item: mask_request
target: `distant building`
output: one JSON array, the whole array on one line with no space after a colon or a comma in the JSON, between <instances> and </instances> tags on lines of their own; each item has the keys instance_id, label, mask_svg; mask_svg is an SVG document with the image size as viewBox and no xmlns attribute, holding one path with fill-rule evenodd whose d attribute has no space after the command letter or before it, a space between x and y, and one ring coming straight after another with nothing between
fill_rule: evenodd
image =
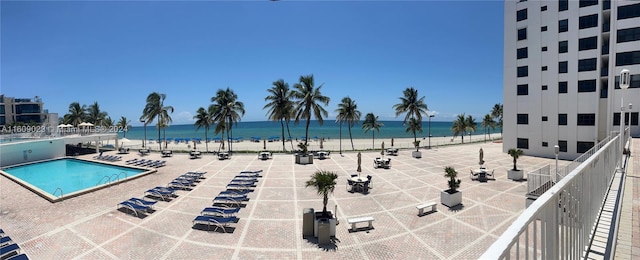
<instances>
[{"instance_id":1,"label":"distant building","mask_svg":"<svg viewBox=\"0 0 640 260\"><path fill-rule=\"evenodd\" d=\"M0 95L0 125L10 125L16 123L23 123L28 124L32 123L41 124L46 120L48 112L43 109L43 103L40 97L28 98L19 98L7 97L4 95Z\"/></svg>"},{"instance_id":2,"label":"distant building","mask_svg":"<svg viewBox=\"0 0 640 260\"><path fill-rule=\"evenodd\" d=\"M622 92L618 83L620 70L627 69L631 71L631 83L624 96L624 105L633 104L632 109L626 108L626 125L631 124L631 136L640 136L638 117L640 106L640 1L581 0L577 1L532 1L520 0L516 1L505 1L504 18L504 116L503 151L518 147L528 155L553 157L556 143L560 148L560 158L574 159L614 131L619 131Z\"/></svg>"}]
</instances>

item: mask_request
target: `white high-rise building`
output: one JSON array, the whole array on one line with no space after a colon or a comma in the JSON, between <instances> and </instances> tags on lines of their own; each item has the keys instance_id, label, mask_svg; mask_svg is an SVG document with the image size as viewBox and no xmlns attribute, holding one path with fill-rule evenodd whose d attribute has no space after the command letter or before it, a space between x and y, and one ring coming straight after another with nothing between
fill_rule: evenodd
<instances>
[{"instance_id":1,"label":"white high-rise building","mask_svg":"<svg viewBox=\"0 0 640 260\"><path fill-rule=\"evenodd\" d=\"M504 26L504 116L503 150L520 147L527 155L553 157L555 144L560 146L560 159L574 159L614 131L619 131L622 91L618 85L619 74L623 68L631 71L631 85L624 93L626 120L625 126L631 124L631 136L640 136L638 117L640 106L640 1L573 0L547 1L507 1L505 3ZM632 109L628 107L629 102L633 104Z\"/></svg>"}]
</instances>

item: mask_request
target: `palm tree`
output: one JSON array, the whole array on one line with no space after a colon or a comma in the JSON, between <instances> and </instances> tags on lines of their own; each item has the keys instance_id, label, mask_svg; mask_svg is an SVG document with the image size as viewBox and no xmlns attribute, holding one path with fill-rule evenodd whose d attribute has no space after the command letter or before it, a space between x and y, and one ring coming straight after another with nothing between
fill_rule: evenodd
<instances>
[{"instance_id":1,"label":"palm tree","mask_svg":"<svg viewBox=\"0 0 640 260\"><path fill-rule=\"evenodd\" d=\"M403 123L408 124L410 117L415 119L413 123L421 125L422 121L422 115L427 113L428 109L427 105L424 101L425 97L423 96L418 99L418 91L412 87L406 88L403 92L403 97L400 97L401 102L393 106L396 113L396 117L404 113L406 113ZM412 126L412 132L414 136L414 144L418 143L416 132L417 128Z\"/></svg>"},{"instance_id":2,"label":"palm tree","mask_svg":"<svg viewBox=\"0 0 640 260\"><path fill-rule=\"evenodd\" d=\"M102 126L104 126L109 127L114 125L114 122L111 117L107 116L102 122Z\"/></svg>"},{"instance_id":3,"label":"palm tree","mask_svg":"<svg viewBox=\"0 0 640 260\"><path fill-rule=\"evenodd\" d=\"M523 151L520 149L512 148L508 150L508 154L513 157L513 162L514 166L512 170L514 171L518 171L518 170L516 166L517 160L522 154L523 156Z\"/></svg>"},{"instance_id":4,"label":"palm tree","mask_svg":"<svg viewBox=\"0 0 640 260\"><path fill-rule=\"evenodd\" d=\"M160 140L160 135L161 125L166 125L171 122L171 118L169 117L169 113L173 113L174 109L172 106L165 106L164 101L166 97L166 94L161 94L157 92L153 92L148 95L146 100L146 104L143 110L142 116L140 118L141 122L144 119L145 125L153 121L157 118L158 138ZM162 150L162 144L163 143L159 142L159 150Z\"/></svg>"},{"instance_id":5,"label":"palm tree","mask_svg":"<svg viewBox=\"0 0 640 260\"><path fill-rule=\"evenodd\" d=\"M338 104L338 109L335 110L338 112L337 121L342 122L346 122L348 126L350 139L351 140L352 150L355 150L353 142L351 129L355 123L359 122L361 116L361 112L357 109L357 105L354 100L347 96L343 98L340 104Z\"/></svg>"},{"instance_id":6,"label":"palm tree","mask_svg":"<svg viewBox=\"0 0 640 260\"><path fill-rule=\"evenodd\" d=\"M209 110L205 110L202 106L197 110L196 115L192 118L196 119L196 121L193 125L197 126L196 131L203 127L205 128L205 140L206 152L208 152L208 133L210 126L213 124L212 113L209 113L213 111L213 106L209 106Z\"/></svg>"},{"instance_id":7,"label":"palm tree","mask_svg":"<svg viewBox=\"0 0 640 260\"><path fill-rule=\"evenodd\" d=\"M327 211L326 207L328 203L328 198L329 194L333 192L337 183L335 182L338 177L336 173L328 171L321 170L314 173L311 177L311 179L306 182L306 187L314 187L316 190L318 195L323 195L323 217L329 217Z\"/></svg>"},{"instance_id":8,"label":"palm tree","mask_svg":"<svg viewBox=\"0 0 640 260\"><path fill-rule=\"evenodd\" d=\"M369 113L365 115L364 123L363 121L362 128L366 134L369 130L375 130L379 132L381 127L385 125L384 124L378 121L378 116L376 116L372 113ZM372 131L372 148L375 149L375 131Z\"/></svg>"},{"instance_id":9,"label":"palm tree","mask_svg":"<svg viewBox=\"0 0 640 260\"><path fill-rule=\"evenodd\" d=\"M86 109L87 121L97 126L101 126L105 124L103 122L106 118L108 116L106 112L102 111L101 110L99 106L98 102L94 102L93 104L88 106Z\"/></svg>"},{"instance_id":10,"label":"palm tree","mask_svg":"<svg viewBox=\"0 0 640 260\"><path fill-rule=\"evenodd\" d=\"M410 118L407 124L406 132L410 132L414 133L414 137L416 132L421 132L423 131L421 122L417 119L415 118ZM414 146L416 147L416 151L418 151L419 147L419 141L418 141L414 139Z\"/></svg>"},{"instance_id":11,"label":"palm tree","mask_svg":"<svg viewBox=\"0 0 640 260\"><path fill-rule=\"evenodd\" d=\"M459 135L462 137L462 143L464 143L464 136L466 132L467 127L466 126L465 117L465 113L458 115L455 121L453 122L451 130L452 130L454 138Z\"/></svg>"},{"instance_id":12,"label":"palm tree","mask_svg":"<svg viewBox=\"0 0 640 260\"><path fill-rule=\"evenodd\" d=\"M123 137L126 137L126 133L128 132L131 127L130 123L132 122L129 120L127 120L127 118L123 116L121 116L121 117L117 124L116 125L118 128L123 130Z\"/></svg>"},{"instance_id":13,"label":"palm tree","mask_svg":"<svg viewBox=\"0 0 640 260\"><path fill-rule=\"evenodd\" d=\"M81 106L78 102L74 102L69 105L69 109L67 114L64 115L64 123L67 124L71 124L74 126L76 126L84 121L86 117L85 109L86 107L85 106Z\"/></svg>"},{"instance_id":14,"label":"palm tree","mask_svg":"<svg viewBox=\"0 0 640 260\"><path fill-rule=\"evenodd\" d=\"M465 119L465 130L468 132L470 136L469 141L471 141L471 134L477 130L477 123L476 123L474 118L470 115L468 115Z\"/></svg>"},{"instance_id":15,"label":"palm tree","mask_svg":"<svg viewBox=\"0 0 640 260\"><path fill-rule=\"evenodd\" d=\"M499 126L501 130L501 134L502 134L503 120L503 105L499 103L498 103L496 104L495 104L491 111L491 116L496 119L498 119L497 124L498 128Z\"/></svg>"},{"instance_id":16,"label":"palm tree","mask_svg":"<svg viewBox=\"0 0 640 260\"><path fill-rule=\"evenodd\" d=\"M494 129L495 129L496 125L496 123L493 119L493 118L490 114L486 114L484 117L482 123L481 121L481 125L485 130L485 142L487 133L489 134L489 138L491 138L489 128Z\"/></svg>"},{"instance_id":17,"label":"palm tree","mask_svg":"<svg viewBox=\"0 0 640 260\"><path fill-rule=\"evenodd\" d=\"M297 100L294 110L295 114L295 124L299 123L300 119L305 119L306 121L304 145L307 147L309 127L312 114L318 121L319 125L323 125L323 116L327 118L328 113L321 105L327 106L330 102L330 98L321 94L321 89L323 84L315 88L313 74L305 76L300 76L299 82L294 85L295 89L292 94L293 98Z\"/></svg>"},{"instance_id":18,"label":"palm tree","mask_svg":"<svg viewBox=\"0 0 640 260\"><path fill-rule=\"evenodd\" d=\"M219 124L217 128L222 129L223 126L227 132L227 139L232 138L232 128L233 124L238 122L245 113L244 104L238 100L238 95L232 90L227 86L226 90L220 89L217 91L216 96L211 98L211 102L214 102L212 110L216 112L213 116L213 120ZM232 152L232 146L230 141L229 146L229 151ZM222 123L224 125L219 125Z\"/></svg>"},{"instance_id":19,"label":"palm tree","mask_svg":"<svg viewBox=\"0 0 640 260\"><path fill-rule=\"evenodd\" d=\"M279 121L281 125L281 131L282 139L283 151L285 151L285 141L284 124L287 120L287 130L288 128L288 121L291 117L291 113L293 105L293 102L291 101L292 93L289 89L289 85L281 79L280 80L273 82L273 88L266 90L271 94L264 98L268 103L262 109L268 109L267 113L269 118L273 121Z\"/></svg>"}]
</instances>

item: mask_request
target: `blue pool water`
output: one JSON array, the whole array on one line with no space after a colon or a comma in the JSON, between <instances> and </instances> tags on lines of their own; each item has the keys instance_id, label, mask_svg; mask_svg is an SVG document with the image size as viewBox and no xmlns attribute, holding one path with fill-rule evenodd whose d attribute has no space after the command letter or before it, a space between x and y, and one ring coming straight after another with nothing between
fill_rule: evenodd
<instances>
[{"instance_id":1,"label":"blue pool water","mask_svg":"<svg viewBox=\"0 0 640 260\"><path fill-rule=\"evenodd\" d=\"M91 162L75 159L66 158L43 162L41 162L8 168L5 168L4 171L39 189L52 195L60 187L65 195L95 187L109 182L109 176L113 182L118 178L122 180L125 176L129 178L144 172L145 170L117 166ZM61 196L59 192L55 196Z\"/></svg>"}]
</instances>

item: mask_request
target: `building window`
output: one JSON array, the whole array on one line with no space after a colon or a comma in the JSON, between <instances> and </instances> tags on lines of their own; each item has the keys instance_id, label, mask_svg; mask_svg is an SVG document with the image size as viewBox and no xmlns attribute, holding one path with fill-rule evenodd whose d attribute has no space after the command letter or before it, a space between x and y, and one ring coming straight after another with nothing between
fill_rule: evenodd
<instances>
[{"instance_id":1,"label":"building window","mask_svg":"<svg viewBox=\"0 0 640 260\"><path fill-rule=\"evenodd\" d=\"M541 11L546 11L547 10L547 6L545 5L546 6L541 6Z\"/></svg>"},{"instance_id":2,"label":"building window","mask_svg":"<svg viewBox=\"0 0 640 260\"><path fill-rule=\"evenodd\" d=\"M529 149L528 140L527 138L517 138L517 148L522 149Z\"/></svg>"},{"instance_id":3,"label":"building window","mask_svg":"<svg viewBox=\"0 0 640 260\"><path fill-rule=\"evenodd\" d=\"M584 80L578 81L578 92L595 92L596 90L596 81L595 79L593 80Z\"/></svg>"},{"instance_id":4,"label":"building window","mask_svg":"<svg viewBox=\"0 0 640 260\"><path fill-rule=\"evenodd\" d=\"M548 121L548 117L546 116L542 116L542 121Z\"/></svg>"},{"instance_id":5,"label":"building window","mask_svg":"<svg viewBox=\"0 0 640 260\"><path fill-rule=\"evenodd\" d=\"M579 17L579 29L584 29L588 28L597 27L598 25L598 14L595 14L591 15L583 16Z\"/></svg>"},{"instance_id":6,"label":"building window","mask_svg":"<svg viewBox=\"0 0 640 260\"><path fill-rule=\"evenodd\" d=\"M558 65L559 67L559 73L567 73L568 71L568 62L566 61L561 61L561 63L560 61Z\"/></svg>"},{"instance_id":7,"label":"building window","mask_svg":"<svg viewBox=\"0 0 640 260\"><path fill-rule=\"evenodd\" d=\"M542 52L546 52L548 48L545 46L544 45L541 49Z\"/></svg>"},{"instance_id":8,"label":"building window","mask_svg":"<svg viewBox=\"0 0 640 260\"><path fill-rule=\"evenodd\" d=\"M630 75L630 81L629 88L640 88L640 74L636 74L634 75ZM615 79L614 88L616 89L620 89L619 80L620 80L619 76L616 76Z\"/></svg>"},{"instance_id":9,"label":"building window","mask_svg":"<svg viewBox=\"0 0 640 260\"><path fill-rule=\"evenodd\" d=\"M601 85L600 94L600 98L607 98L608 96L608 85L607 87L606 82L602 82Z\"/></svg>"},{"instance_id":10,"label":"building window","mask_svg":"<svg viewBox=\"0 0 640 260\"><path fill-rule=\"evenodd\" d=\"M640 51L634 51L630 52L616 53L616 66L622 66L629 65L640 64Z\"/></svg>"},{"instance_id":11,"label":"building window","mask_svg":"<svg viewBox=\"0 0 640 260\"><path fill-rule=\"evenodd\" d=\"M542 66L541 70L543 71L547 71L548 69L548 67L546 66Z\"/></svg>"},{"instance_id":12,"label":"building window","mask_svg":"<svg viewBox=\"0 0 640 260\"><path fill-rule=\"evenodd\" d=\"M546 26L542 26L541 29L542 32L547 31L548 27Z\"/></svg>"},{"instance_id":13,"label":"building window","mask_svg":"<svg viewBox=\"0 0 640 260\"><path fill-rule=\"evenodd\" d=\"M625 125L638 125L639 113L637 112L633 112L629 113L625 113ZM613 114L613 125L615 126L619 126L620 124L620 113L618 112Z\"/></svg>"},{"instance_id":14,"label":"building window","mask_svg":"<svg viewBox=\"0 0 640 260\"><path fill-rule=\"evenodd\" d=\"M582 126L594 126L595 124L595 114L578 114L577 117L577 125Z\"/></svg>"},{"instance_id":15,"label":"building window","mask_svg":"<svg viewBox=\"0 0 640 260\"><path fill-rule=\"evenodd\" d=\"M617 43L636 41L640 40L640 27L635 27L637 28L632 28L617 30Z\"/></svg>"},{"instance_id":16,"label":"building window","mask_svg":"<svg viewBox=\"0 0 640 260\"><path fill-rule=\"evenodd\" d=\"M579 2L579 6L580 8L589 6L596 5L598 4L598 0L580 0Z\"/></svg>"},{"instance_id":17,"label":"building window","mask_svg":"<svg viewBox=\"0 0 640 260\"><path fill-rule=\"evenodd\" d=\"M523 29L518 29L517 33L517 37L518 41L527 39L527 33L526 28L521 28Z\"/></svg>"},{"instance_id":18,"label":"building window","mask_svg":"<svg viewBox=\"0 0 640 260\"><path fill-rule=\"evenodd\" d=\"M542 90L548 90L548 86L546 85L542 85Z\"/></svg>"},{"instance_id":19,"label":"building window","mask_svg":"<svg viewBox=\"0 0 640 260\"><path fill-rule=\"evenodd\" d=\"M528 57L528 49L526 46L525 48L521 48L517 49L517 59L523 59Z\"/></svg>"},{"instance_id":20,"label":"building window","mask_svg":"<svg viewBox=\"0 0 640 260\"><path fill-rule=\"evenodd\" d=\"M548 142L542 142L542 147L548 147Z\"/></svg>"},{"instance_id":21,"label":"building window","mask_svg":"<svg viewBox=\"0 0 640 260\"><path fill-rule=\"evenodd\" d=\"M567 114L558 114L558 125L567 125Z\"/></svg>"},{"instance_id":22,"label":"building window","mask_svg":"<svg viewBox=\"0 0 640 260\"><path fill-rule=\"evenodd\" d=\"M559 140L558 143L559 148L559 152L567 152L568 148L567 150L567 141L561 140Z\"/></svg>"},{"instance_id":23,"label":"building window","mask_svg":"<svg viewBox=\"0 0 640 260\"><path fill-rule=\"evenodd\" d=\"M522 66L517 68L517 77L528 77L528 66Z\"/></svg>"},{"instance_id":24,"label":"building window","mask_svg":"<svg viewBox=\"0 0 640 260\"><path fill-rule=\"evenodd\" d=\"M566 82L559 82L558 87L558 93L568 93L568 83Z\"/></svg>"},{"instance_id":25,"label":"building window","mask_svg":"<svg viewBox=\"0 0 640 260\"><path fill-rule=\"evenodd\" d=\"M517 114L517 124L528 124L528 114Z\"/></svg>"},{"instance_id":26,"label":"building window","mask_svg":"<svg viewBox=\"0 0 640 260\"><path fill-rule=\"evenodd\" d=\"M527 19L527 9L521 9L523 10L518 10L517 13L517 21L527 20L525 19Z\"/></svg>"},{"instance_id":27,"label":"building window","mask_svg":"<svg viewBox=\"0 0 640 260\"><path fill-rule=\"evenodd\" d=\"M577 153L584 153L586 152L594 146L594 142L584 142L578 141L577 144Z\"/></svg>"},{"instance_id":28,"label":"building window","mask_svg":"<svg viewBox=\"0 0 640 260\"><path fill-rule=\"evenodd\" d=\"M617 19L619 20L637 17L640 17L640 3L637 4L621 6L618 7L618 15Z\"/></svg>"},{"instance_id":29,"label":"building window","mask_svg":"<svg viewBox=\"0 0 640 260\"><path fill-rule=\"evenodd\" d=\"M517 85L517 95L528 95L528 84L520 84L522 85Z\"/></svg>"},{"instance_id":30,"label":"building window","mask_svg":"<svg viewBox=\"0 0 640 260\"><path fill-rule=\"evenodd\" d=\"M579 60L578 65L578 70L579 72L586 71L595 71L596 69L597 59L595 58L591 58L589 59L585 59Z\"/></svg>"},{"instance_id":31,"label":"building window","mask_svg":"<svg viewBox=\"0 0 640 260\"><path fill-rule=\"evenodd\" d=\"M559 11L564 11L568 10L568 0L559 0Z\"/></svg>"},{"instance_id":32,"label":"building window","mask_svg":"<svg viewBox=\"0 0 640 260\"><path fill-rule=\"evenodd\" d=\"M563 19L565 20L560 20L559 23L559 32L567 32L568 30L568 19Z\"/></svg>"},{"instance_id":33,"label":"building window","mask_svg":"<svg viewBox=\"0 0 640 260\"><path fill-rule=\"evenodd\" d=\"M559 44L559 53L567 53L568 51L568 41L560 41Z\"/></svg>"},{"instance_id":34,"label":"building window","mask_svg":"<svg viewBox=\"0 0 640 260\"><path fill-rule=\"evenodd\" d=\"M584 38L579 39L579 51L594 49L598 48L597 47L597 36L592 37Z\"/></svg>"}]
</instances>

